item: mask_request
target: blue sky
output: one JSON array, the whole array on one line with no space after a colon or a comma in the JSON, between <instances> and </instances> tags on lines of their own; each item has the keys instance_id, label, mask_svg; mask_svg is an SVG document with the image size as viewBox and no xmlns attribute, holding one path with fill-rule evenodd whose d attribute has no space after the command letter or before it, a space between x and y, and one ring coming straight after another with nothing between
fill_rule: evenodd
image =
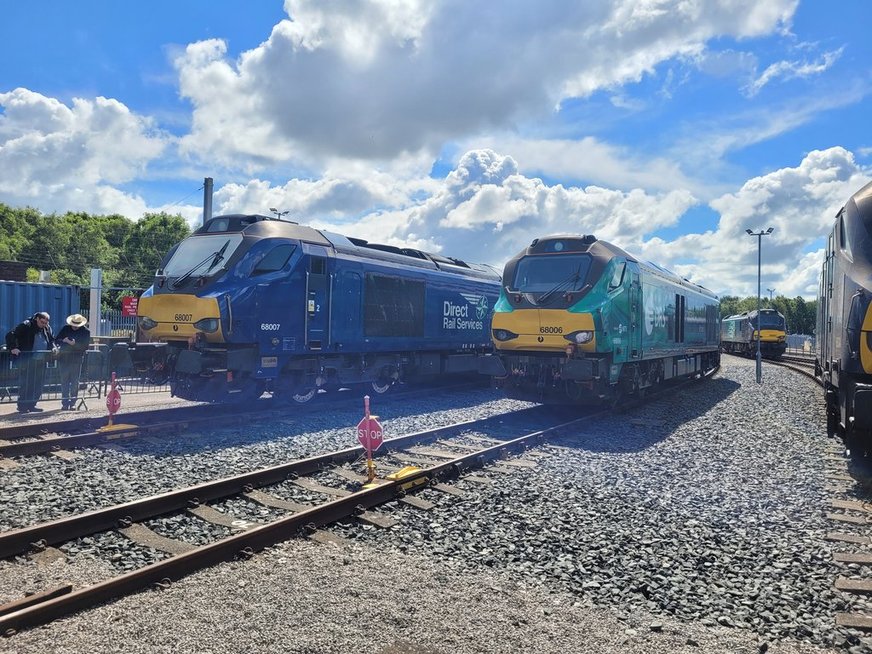
<instances>
[{"instance_id":1,"label":"blue sky","mask_svg":"<svg viewBox=\"0 0 872 654\"><path fill-rule=\"evenodd\" d=\"M54 0L38 3L3 2L0 50L0 202L52 212L122 213L136 220L148 211L180 212L194 225L201 217L203 177L215 178L214 213L289 210L295 220L372 240L405 244L499 266L535 237L558 232L593 233L723 294L756 293L756 243L744 230L776 227L764 241L763 286L784 295L814 297L822 241L839 206L872 177L872 132L869 128L872 48L866 33L872 6L863 0L828 3L791 0L593 0L583 3L542 0L536 3L416 0L363 2L154 0L147 3Z\"/></svg>"}]
</instances>

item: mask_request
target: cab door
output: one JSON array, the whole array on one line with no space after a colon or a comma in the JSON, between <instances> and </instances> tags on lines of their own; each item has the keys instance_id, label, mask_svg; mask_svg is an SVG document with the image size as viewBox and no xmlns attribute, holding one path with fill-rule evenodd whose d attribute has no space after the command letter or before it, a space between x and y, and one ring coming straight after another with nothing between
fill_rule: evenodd
<instances>
[{"instance_id":1,"label":"cab door","mask_svg":"<svg viewBox=\"0 0 872 654\"><path fill-rule=\"evenodd\" d=\"M330 279L327 270L327 258L313 253L309 258L306 276L305 343L307 351L320 351L328 348L330 339L331 297Z\"/></svg>"},{"instance_id":2,"label":"cab door","mask_svg":"<svg viewBox=\"0 0 872 654\"><path fill-rule=\"evenodd\" d=\"M632 272L629 292L630 314L629 337L629 359L641 359L643 351L642 348L642 330L644 329L642 288L639 272Z\"/></svg>"}]
</instances>

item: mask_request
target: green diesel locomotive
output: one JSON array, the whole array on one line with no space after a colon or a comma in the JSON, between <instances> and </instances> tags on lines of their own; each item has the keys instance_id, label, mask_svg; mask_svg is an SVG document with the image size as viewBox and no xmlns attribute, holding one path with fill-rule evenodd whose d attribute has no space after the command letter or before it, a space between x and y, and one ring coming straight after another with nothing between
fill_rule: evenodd
<instances>
[{"instance_id":1,"label":"green diesel locomotive","mask_svg":"<svg viewBox=\"0 0 872 654\"><path fill-rule=\"evenodd\" d=\"M556 235L537 239L505 265L502 291L493 311L492 332L495 354L481 357L479 371L491 377L511 397L549 403L572 403L619 402L624 395L642 395L650 387L672 378L703 375L719 366L719 299L711 292L656 265L642 262L618 247L589 235Z\"/></svg>"}]
</instances>

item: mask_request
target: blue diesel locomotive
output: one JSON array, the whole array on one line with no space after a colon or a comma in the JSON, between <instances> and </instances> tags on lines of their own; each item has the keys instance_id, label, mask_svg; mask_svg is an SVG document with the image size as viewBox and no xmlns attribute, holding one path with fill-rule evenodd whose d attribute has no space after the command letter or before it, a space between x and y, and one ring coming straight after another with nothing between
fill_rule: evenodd
<instances>
[{"instance_id":1,"label":"blue diesel locomotive","mask_svg":"<svg viewBox=\"0 0 872 654\"><path fill-rule=\"evenodd\" d=\"M872 450L872 182L854 194L836 215L834 226L829 236L819 286L816 338L816 372L823 382L828 420L830 426L843 434L850 448L863 452Z\"/></svg>"},{"instance_id":2,"label":"blue diesel locomotive","mask_svg":"<svg viewBox=\"0 0 872 654\"><path fill-rule=\"evenodd\" d=\"M143 335L160 346L138 345L133 357L167 373L174 395L190 400L245 401L270 390L275 397L307 401L319 390L364 383L380 394L405 377L476 371L476 356L490 349L490 309L499 295L500 275L494 268L415 250L372 243L261 215L226 215L213 218L167 253L151 287L139 298L139 326Z\"/></svg>"},{"instance_id":3,"label":"blue diesel locomotive","mask_svg":"<svg viewBox=\"0 0 872 654\"><path fill-rule=\"evenodd\" d=\"M762 357L775 359L783 355L786 350L786 324L785 317L776 310L771 308L759 310L759 319L757 310L745 312L724 318L721 323L721 344L723 351L727 353L748 356L756 356L758 341Z\"/></svg>"}]
</instances>

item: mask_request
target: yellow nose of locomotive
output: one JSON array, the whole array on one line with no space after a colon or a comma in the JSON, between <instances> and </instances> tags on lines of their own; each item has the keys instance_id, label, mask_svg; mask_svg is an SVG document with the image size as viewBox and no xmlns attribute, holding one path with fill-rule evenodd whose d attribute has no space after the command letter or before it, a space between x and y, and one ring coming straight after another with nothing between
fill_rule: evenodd
<instances>
[{"instance_id":1,"label":"yellow nose of locomotive","mask_svg":"<svg viewBox=\"0 0 872 654\"><path fill-rule=\"evenodd\" d=\"M872 374L872 303L867 309L863 324L861 328L860 341L860 350L861 362L863 369L866 373Z\"/></svg>"},{"instance_id":2,"label":"yellow nose of locomotive","mask_svg":"<svg viewBox=\"0 0 872 654\"><path fill-rule=\"evenodd\" d=\"M138 306L139 324L143 333L153 340L168 341L186 340L198 333L204 333L208 343L221 343L225 341L221 325L220 314L217 298L201 298L186 294L167 294L140 298Z\"/></svg>"},{"instance_id":3,"label":"yellow nose of locomotive","mask_svg":"<svg viewBox=\"0 0 872 654\"><path fill-rule=\"evenodd\" d=\"M573 344L579 352L596 352L596 342L593 316L588 313L571 313L564 310L544 309L522 309L506 313L495 313L492 322L492 339L497 350L508 351L536 351L547 352L564 351L569 344Z\"/></svg>"}]
</instances>

